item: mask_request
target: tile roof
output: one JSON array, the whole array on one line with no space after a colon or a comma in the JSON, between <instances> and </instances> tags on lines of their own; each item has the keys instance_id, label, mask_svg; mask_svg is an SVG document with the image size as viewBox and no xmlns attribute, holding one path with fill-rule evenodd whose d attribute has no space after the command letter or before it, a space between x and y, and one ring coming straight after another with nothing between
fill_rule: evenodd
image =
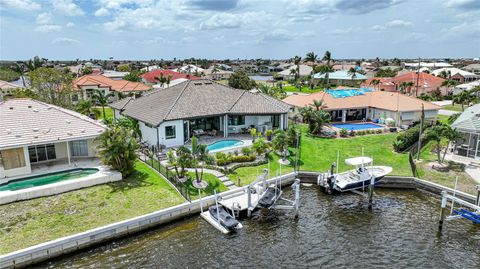
<instances>
[{"instance_id":1,"label":"tile roof","mask_svg":"<svg viewBox=\"0 0 480 269\"><path fill-rule=\"evenodd\" d=\"M281 114L289 112L290 106L278 100L272 98L261 93L254 93L247 91L232 88L207 79L193 81L189 80L165 89L161 89L155 90L139 98L132 100L125 104L123 100L110 105L111 107L122 110L122 114L129 116L152 125L156 126L164 121L191 118L230 114Z\"/></svg>"},{"instance_id":2,"label":"tile roof","mask_svg":"<svg viewBox=\"0 0 480 269\"><path fill-rule=\"evenodd\" d=\"M146 73L140 76L147 82L150 83L157 83L160 81L156 78L160 77L160 73L161 74L166 77L171 76L171 81L179 79L184 79L197 80L201 78L195 76L178 72L177 72L170 70L162 70L158 69Z\"/></svg>"},{"instance_id":3,"label":"tile roof","mask_svg":"<svg viewBox=\"0 0 480 269\"><path fill-rule=\"evenodd\" d=\"M79 78L74 81L74 87L80 90L82 86L95 86L105 88L109 88L113 91L122 92L134 92L147 91L151 89L151 87L142 83L138 82L132 82L125 80L114 80L105 76L101 75L95 75L89 74L91 75L85 75Z\"/></svg>"},{"instance_id":4,"label":"tile roof","mask_svg":"<svg viewBox=\"0 0 480 269\"><path fill-rule=\"evenodd\" d=\"M424 105L424 110L438 110L440 107L431 103L423 101L419 99L401 94L397 92L374 91L372 92L365 92L365 94L351 97L339 98L335 98L331 95L325 92L320 92L308 95L293 95L286 97L283 101L293 106L300 107L312 105L314 100L323 100L325 110L335 110L353 108L375 107L376 108L392 111L400 111L404 112L421 110L422 102Z\"/></svg>"},{"instance_id":5,"label":"tile roof","mask_svg":"<svg viewBox=\"0 0 480 269\"><path fill-rule=\"evenodd\" d=\"M433 88L440 87L444 80L444 79L435 76L427 73L421 72L419 74L418 84L420 88ZM396 84L400 84L403 82L413 82L416 86L417 80L417 72L413 71L411 72L400 75L397 76L392 79Z\"/></svg>"},{"instance_id":6,"label":"tile roof","mask_svg":"<svg viewBox=\"0 0 480 269\"><path fill-rule=\"evenodd\" d=\"M12 89L23 88L23 87L13 83L1 80L0 81L0 89Z\"/></svg>"},{"instance_id":7,"label":"tile roof","mask_svg":"<svg viewBox=\"0 0 480 269\"><path fill-rule=\"evenodd\" d=\"M479 132L480 134L480 104L477 104L467 108L455 121L452 125L452 127L460 130L474 132Z\"/></svg>"},{"instance_id":8,"label":"tile roof","mask_svg":"<svg viewBox=\"0 0 480 269\"><path fill-rule=\"evenodd\" d=\"M448 73L452 76L458 74L466 78L475 78L479 77L479 76L473 73L459 69L460 68L439 68L441 69L437 69L431 72L433 75L438 76L444 71Z\"/></svg>"},{"instance_id":9,"label":"tile roof","mask_svg":"<svg viewBox=\"0 0 480 269\"><path fill-rule=\"evenodd\" d=\"M38 144L53 143L82 139L92 138L97 136L105 130L105 126L98 122L93 120L86 116L66 109L31 99L11 99L0 104L0 149L21 146L25 146Z\"/></svg>"}]
</instances>

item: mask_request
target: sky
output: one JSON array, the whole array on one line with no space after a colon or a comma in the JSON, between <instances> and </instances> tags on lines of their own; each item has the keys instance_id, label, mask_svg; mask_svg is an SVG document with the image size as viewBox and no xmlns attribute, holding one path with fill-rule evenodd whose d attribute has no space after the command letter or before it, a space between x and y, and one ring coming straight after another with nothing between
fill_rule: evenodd
<instances>
[{"instance_id":1,"label":"sky","mask_svg":"<svg viewBox=\"0 0 480 269\"><path fill-rule=\"evenodd\" d=\"M54 60L91 59L105 59L132 60L201 58L214 59L247 59L260 58L286 59L312 51L321 56L328 49L334 58L442 58L469 58L480 57L480 0L256 0L4 0L0 0L0 60L23 60L38 56Z\"/></svg>"}]
</instances>

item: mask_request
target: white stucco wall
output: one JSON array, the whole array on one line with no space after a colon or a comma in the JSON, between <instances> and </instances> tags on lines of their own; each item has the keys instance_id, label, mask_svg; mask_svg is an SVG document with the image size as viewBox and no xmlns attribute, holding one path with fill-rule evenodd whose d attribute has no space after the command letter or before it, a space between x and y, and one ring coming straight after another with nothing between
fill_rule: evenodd
<instances>
[{"instance_id":1,"label":"white stucco wall","mask_svg":"<svg viewBox=\"0 0 480 269\"><path fill-rule=\"evenodd\" d=\"M124 117L125 116L121 115L120 110L114 109L113 108L114 116L115 120L116 120L120 119Z\"/></svg>"},{"instance_id":2,"label":"white stucco wall","mask_svg":"<svg viewBox=\"0 0 480 269\"><path fill-rule=\"evenodd\" d=\"M157 129L154 127L150 127L148 126L144 123L140 121L139 122L139 127L141 131L142 135L142 140L147 142L148 144L152 146L157 145Z\"/></svg>"},{"instance_id":3,"label":"white stucco wall","mask_svg":"<svg viewBox=\"0 0 480 269\"><path fill-rule=\"evenodd\" d=\"M184 135L183 124L183 120L176 120L174 121L168 121L163 123L158 127L159 129L159 140L161 145L165 145L167 147L171 147L180 146L184 144ZM167 127L168 126L175 126L175 130L176 138L166 139L165 134L165 127Z\"/></svg>"}]
</instances>

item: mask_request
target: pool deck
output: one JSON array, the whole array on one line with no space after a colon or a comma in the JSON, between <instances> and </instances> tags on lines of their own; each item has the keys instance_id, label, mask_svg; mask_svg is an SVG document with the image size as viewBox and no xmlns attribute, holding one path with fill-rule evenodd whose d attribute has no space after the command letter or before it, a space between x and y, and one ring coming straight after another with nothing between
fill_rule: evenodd
<instances>
[{"instance_id":1,"label":"pool deck","mask_svg":"<svg viewBox=\"0 0 480 269\"><path fill-rule=\"evenodd\" d=\"M243 142L243 144L241 145L215 150L211 150L210 153L222 152L229 153L227 152L232 152L236 150L239 150L244 147L251 146L252 146L252 139L250 135L248 134L232 134L227 137L219 136L211 137L213 136L202 136L198 137L198 143L200 144L204 144L209 145L214 143L217 142L225 140L239 140ZM186 147L191 147L191 141L190 141L184 145L188 146Z\"/></svg>"}]
</instances>

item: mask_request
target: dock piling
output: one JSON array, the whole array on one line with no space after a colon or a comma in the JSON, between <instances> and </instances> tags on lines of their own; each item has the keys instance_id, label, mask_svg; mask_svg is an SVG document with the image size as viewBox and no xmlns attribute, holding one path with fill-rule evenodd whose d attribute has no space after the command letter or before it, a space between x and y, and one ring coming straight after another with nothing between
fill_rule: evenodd
<instances>
[{"instance_id":1,"label":"dock piling","mask_svg":"<svg viewBox=\"0 0 480 269\"><path fill-rule=\"evenodd\" d=\"M477 191L476 202L475 204L478 206L480 206L480 185L477 185L476 187Z\"/></svg>"},{"instance_id":2,"label":"dock piling","mask_svg":"<svg viewBox=\"0 0 480 269\"><path fill-rule=\"evenodd\" d=\"M447 197L447 193L446 191L442 191L441 212L440 210L439 228L438 226L438 228L440 232L442 231L444 222L445 222L446 215Z\"/></svg>"},{"instance_id":3,"label":"dock piling","mask_svg":"<svg viewBox=\"0 0 480 269\"><path fill-rule=\"evenodd\" d=\"M368 205L368 209L370 210L372 209L373 201L373 194L375 179L373 175L371 176L371 180L368 191L368 198L369 200Z\"/></svg>"}]
</instances>

